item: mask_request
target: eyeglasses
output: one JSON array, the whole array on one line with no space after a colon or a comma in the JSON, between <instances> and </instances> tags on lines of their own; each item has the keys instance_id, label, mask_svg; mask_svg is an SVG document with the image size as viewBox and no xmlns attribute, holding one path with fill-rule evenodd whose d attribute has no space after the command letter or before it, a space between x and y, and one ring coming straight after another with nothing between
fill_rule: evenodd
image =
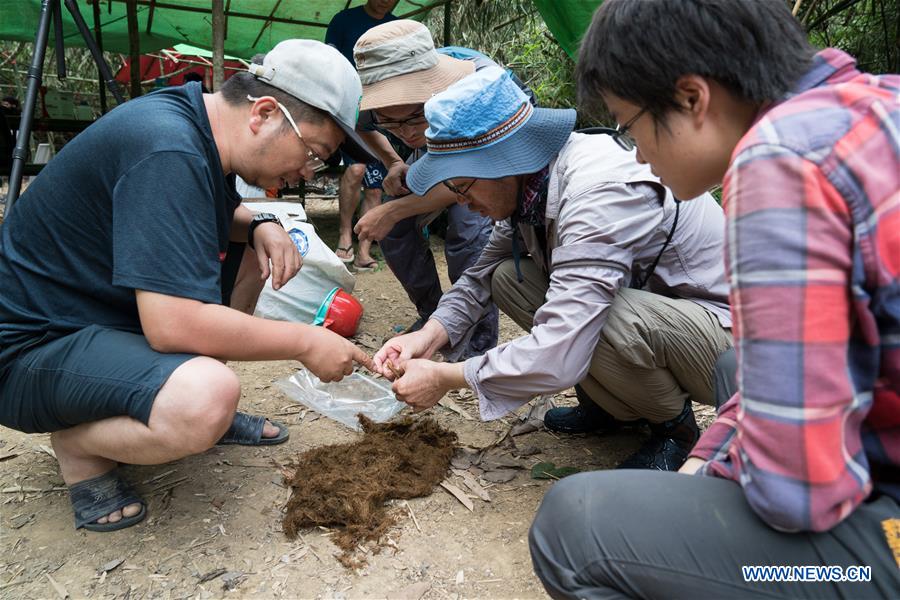
<instances>
[{"instance_id":1,"label":"eyeglasses","mask_svg":"<svg viewBox=\"0 0 900 600\"><path fill-rule=\"evenodd\" d=\"M636 143L633 137L628 132L629 130L640 117L646 112L647 108L644 107L633 117L623 125L617 126L612 135L613 138L620 147L627 151L631 151L636 147Z\"/></svg>"},{"instance_id":2,"label":"eyeglasses","mask_svg":"<svg viewBox=\"0 0 900 600\"><path fill-rule=\"evenodd\" d=\"M591 127L578 130L579 133L594 134L605 134L610 135L617 144L625 151L632 151L636 147L636 143L634 139L628 132L634 124L648 109L645 107L639 111L636 115L623 125L617 126L615 129L607 127Z\"/></svg>"},{"instance_id":3,"label":"eyeglasses","mask_svg":"<svg viewBox=\"0 0 900 600\"><path fill-rule=\"evenodd\" d=\"M427 123L427 121L424 115L424 111L421 111L404 120L392 121L381 121L378 117L374 110L372 116L374 124L378 127L390 131L398 131L405 126L411 128L420 126Z\"/></svg>"},{"instance_id":4,"label":"eyeglasses","mask_svg":"<svg viewBox=\"0 0 900 600\"><path fill-rule=\"evenodd\" d=\"M276 100L277 105L287 120L306 149L306 157L307 161L305 166L309 167L316 173L326 169L328 166L316 153L312 151L307 143L304 139L298 126L285 106ZM247 99L252 102L259 100L259 98L248 95Z\"/></svg>"},{"instance_id":5,"label":"eyeglasses","mask_svg":"<svg viewBox=\"0 0 900 600\"><path fill-rule=\"evenodd\" d=\"M459 188L453 184L448 180L442 182L445 187L458 196L466 200L471 200L467 195L469 191L474 184L476 180L474 179L463 189Z\"/></svg>"}]
</instances>

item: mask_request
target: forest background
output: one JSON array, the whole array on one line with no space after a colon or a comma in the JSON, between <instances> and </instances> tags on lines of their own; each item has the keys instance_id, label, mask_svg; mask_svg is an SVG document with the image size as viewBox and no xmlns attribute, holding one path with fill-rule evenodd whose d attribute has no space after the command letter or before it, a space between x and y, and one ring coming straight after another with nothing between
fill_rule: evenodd
<instances>
[{"instance_id":1,"label":"forest background","mask_svg":"<svg viewBox=\"0 0 900 600\"><path fill-rule=\"evenodd\" d=\"M510 68L535 91L540 105L547 107L576 107L575 63L557 43L531 0L456 0L452 5L452 44L478 50ZM783 0L793 9L807 30L811 42L817 47L834 46L856 56L860 70L876 73L900 73L900 2L893 0ZM44 84L62 91L72 91L99 114L96 68L87 50L82 48L67 48L65 52L70 76L64 80L57 80L54 50L51 44L45 63ZM0 45L0 95L24 96L25 76L33 50L33 43L2 41ZM444 10L433 10L424 20L431 30L438 45L442 45ZM105 53L114 73L124 65L125 55ZM604 121L601 115L595 118Z\"/></svg>"}]
</instances>

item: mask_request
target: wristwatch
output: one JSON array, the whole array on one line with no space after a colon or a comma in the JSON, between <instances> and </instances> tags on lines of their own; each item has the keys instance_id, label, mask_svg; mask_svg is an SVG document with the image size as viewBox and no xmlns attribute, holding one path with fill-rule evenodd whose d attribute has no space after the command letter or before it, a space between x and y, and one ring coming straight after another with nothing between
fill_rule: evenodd
<instances>
[{"instance_id":1,"label":"wristwatch","mask_svg":"<svg viewBox=\"0 0 900 600\"><path fill-rule=\"evenodd\" d=\"M250 222L248 229L248 238L247 242L251 249L255 249L254 242L254 230L261 224L270 222L282 225L279 219L274 214L268 213L257 213Z\"/></svg>"}]
</instances>

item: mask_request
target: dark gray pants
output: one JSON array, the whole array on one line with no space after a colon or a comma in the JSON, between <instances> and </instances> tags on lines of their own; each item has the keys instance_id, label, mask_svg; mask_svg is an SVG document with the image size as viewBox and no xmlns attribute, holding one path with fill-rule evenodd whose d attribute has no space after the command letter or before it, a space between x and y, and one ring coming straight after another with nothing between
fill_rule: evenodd
<instances>
[{"instance_id":1,"label":"dark gray pants","mask_svg":"<svg viewBox=\"0 0 900 600\"><path fill-rule=\"evenodd\" d=\"M781 533L770 528L753 513L737 483L707 476L635 470L587 472L568 477L555 484L545 497L530 531L529 542L534 568L549 594L555 598L895 598L900 597L900 569L887 543L884 522L900 518L898 503L885 496L860 506L849 518L825 533ZM871 583L744 582L741 566L804 565L871 566Z\"/></svg>"},{"instance_id":2,"label":"dark gray pants","mask_svg":"<svg viewBox=\"0 0 900 600\"><path fill-rule=\"evenodd\" d=\"M386 263L400 282L423 320L427 320L437 307L443 292L431 248L416 223L416 217L409 217L398 222L390 232L379 244ZM492 228L492 221L460 205L455 204L447 209L447 230L444 236L449 279L453 284L464 271L475 263L489 239ZM499 331L498 318L498 309L492 305L492 309L476 326L466 351L462 354L461 359L482 354L497 344Z\"/></svg>"}]
</instances>

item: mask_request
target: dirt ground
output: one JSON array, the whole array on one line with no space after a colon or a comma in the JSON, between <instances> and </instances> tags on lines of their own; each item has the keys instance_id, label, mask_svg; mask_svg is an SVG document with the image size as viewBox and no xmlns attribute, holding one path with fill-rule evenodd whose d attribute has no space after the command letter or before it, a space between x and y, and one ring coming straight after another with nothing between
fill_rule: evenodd
<instances>
[{"instance_id":1,"label":"dirt ground","mask_svg":"<svg viewBox=\"0 0 900 600\"><path fill-rule=\"evenodd\" d=\"M527 530L543 495L554 482L531 479L531 466L542 461L589 470L610 468L638 446L641 440L632 433L609 436L558 436L542 430L515 437L518 446L540 451L509 462L518 465L513 479L504 483L481 482L489 502L470 492L471 510L440 486L430 496L394 504L401 515L382 552L368 555L368 566L351 572L335 560L336 549L326 528L306 530L293 542L281 530L282 512L289 494L281 471L302 451L321 445L352 441L359 435L290 401L272 383L292 373L299 365L285 361L232 364L243 383L241 410L283 421L291 430L289 443L269 448L216 447L203 454L159 466L127 466L122 468L148 504L148 519L133 528L106 534L74 530L72 510L46 435L24 435L0 426L0 598L219 598L534 598L546 596L531 567L527 543ZM416 318L414 309L390 271L383 267L378 271L359 275L355 294L365 306L360 339L371 347ZM440 405L427 412L458 435L461 445L474 449L488 447L520 420L515 414L486 424L479 420L476 401L469 395L452 393L449 408ZM309 217L332 247L337 237L337 201L319 201L308 205ZM501 316L502 341L523 334L511 320ZM573 390L555 396L559 404L574 404ZM432 237L439 268L444 265L439 239ZM469 491L456 473L448 481L458 488ZM706 410L699 417L707 423L712 411Z\"/></svg>"}]
</instances>

